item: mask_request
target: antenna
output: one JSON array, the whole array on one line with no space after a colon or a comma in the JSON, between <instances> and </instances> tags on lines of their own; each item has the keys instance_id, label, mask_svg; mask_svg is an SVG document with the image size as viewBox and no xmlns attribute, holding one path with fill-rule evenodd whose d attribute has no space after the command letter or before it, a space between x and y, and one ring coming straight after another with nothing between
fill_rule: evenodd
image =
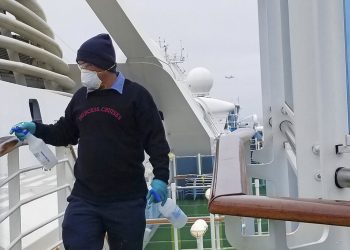
<instances>
[{"instance_id":1,"label":"antenna","mask_svg":"<svg viewBox=\"0 0 350 250\"><path fill-rule=\"evenodd\" d=\"M166 61L169 65L172 65L178 69L181 73L185 73L186 71L186 70L182 68L177 64L184 63L185 59L184 52L185 50L182 44L182 40L180 40L180 56L176 53L177 52L173 53L173 56L169 56L169 52L168 50L169 46L168 42L167 44L164 38L163 42L160 37L158 39L159 47L164 50L164 53ZM188 58L188 55L187 56Z\"/></svg>"},{"instance_id":2,"label":"antenna","mask_svg":"<svg viewBox=\"0 0 350 250\"><path fill-rule=\"evenodd\" d=\"M185 57L183 55L184 49L182 45L182 40L180 40L180 61L183 61L181 62L185 61Z\"/></svg>"}]
</instances>

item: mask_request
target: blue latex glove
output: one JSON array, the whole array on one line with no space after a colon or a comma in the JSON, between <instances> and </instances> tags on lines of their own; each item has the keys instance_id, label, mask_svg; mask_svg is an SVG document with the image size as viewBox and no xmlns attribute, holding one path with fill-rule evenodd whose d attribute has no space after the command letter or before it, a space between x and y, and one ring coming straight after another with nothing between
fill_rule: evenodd
<instances>
[{"instance_id":1,"label":"blue latex glove","mask_svg":"<svg viewBox=\"0 0 350 250\"><path fill-rule=\"evenodd\" d=\"M31 134L34 134L36 129L36 124L33 122L22 122L15 125L11 128L10 133L11 134L15 133L16 137L21 141L22 141L25 139L26 133L24 133L24 130L28 130Z\"/></svg>"},{"instance_id":2,"label":"blue latex glove","mask_svg":"<svg viewBox=\"0 0 350 250\"><path fill-rule=\"evenodd\" d=\"M167 184L163 181L157 179L153 179L151 183L151 185L152 189L148 192L147 196L147 200L149 200L149 204L152 203L162 202L162 206L165 203L168 197L168 195Z\"/></svg>"}]
</instances>

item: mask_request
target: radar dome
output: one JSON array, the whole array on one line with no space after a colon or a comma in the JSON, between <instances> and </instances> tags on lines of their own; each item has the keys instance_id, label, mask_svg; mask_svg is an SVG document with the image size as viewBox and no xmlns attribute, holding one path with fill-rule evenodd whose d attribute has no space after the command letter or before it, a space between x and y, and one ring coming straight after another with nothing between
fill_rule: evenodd
<instances>
[{"instance_id":1,"label":"radar dome","mask_svg":"<svg viewBox=\"0 0 350 250\"><path fill-rule=\"evenodd\" d=\"M207 69L202 67L198 67L193 69L189 72L189 73L187 77L187 82L191 92L197 96L204 96L209 95L209 93L213 85L213 78L211 72Z\"/></svg>"}]
</instances>

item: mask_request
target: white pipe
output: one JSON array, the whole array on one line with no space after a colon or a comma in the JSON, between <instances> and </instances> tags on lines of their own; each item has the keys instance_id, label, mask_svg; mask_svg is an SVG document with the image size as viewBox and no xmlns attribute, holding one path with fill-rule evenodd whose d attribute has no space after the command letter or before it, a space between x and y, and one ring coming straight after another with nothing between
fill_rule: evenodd
<instances>
[{"instance_id":1,"label":"white pipe","mask_svg":"<svg viewBox=\"0 0 350 250\"><path fill-rule=\"evenodd\" d=\"M0 41L1 47L15 51L29 56L38 59L43 62L47 63L48 65L52 66L53 70L61 74L68 74L69 72L69 68L67 64L61 59L55 55L41 48L32 45L13 38L8 37L0 35Z\"/></svg>"},{"instance_id":2,"label":"white pipe","mask_svg":"<svg viewBox=\"0 0 350 250\"><path fill-rule=\"evenodd\" d=\"M255 187L256 196L260 196L260 182L258 178L257 177L254 181ZM258 231L258 235L261 235L262 233L262 222L261 218L258 218L257 221Z\"/></svg>"},{"instance_id":3,"label":"white pipe","mask_svg":"<svg viewBox=\"0 0 350 250\"><path fill-rule=\"evenodd\" d=\"M215 233L215 220L214 215L210 213L210 222L211 238L211 244L212 250L216 250L216 246Z\"/></svg>"},{"instance_id":4,"label":"white pipe","mask_svg":"<svg viewBox=\"0 0 350 250\"><path fill-rule=\"evenodd\" d=\"M75 86L75 82L67 76L56 73L45 69L39 68L34 66L19 62L14 62L2 59L0 59L0 67L1 69L5 69L11 71L19 72L20 73L42 78L46 80L50 80L55 82L60 85L63 89L71 89Z\"/></svg>"},{"instance_id":5,"label":"white pipe","mask_svg":"<svg viewBox=\"0 0 350 250\"><path fill-rule=\"evenodd\" d=\"M9 197L8 201L9 205L9 211L14 211L8 215L9 220L10 236L10 241L14 240L21 235L21 210L17 209L17 205L20 201L20 178L17 174L17 176L11 180L8 184L8 193ZM19 171L20 167L19 166L19 149L17 149L8 154L8 174L11 175ZM22 249L22 244L23 243L19 242L13 245L13 250L18 250Z\"/></svg>"},{"instance_id":6,"label":"white pipe","mask_svg":"<svg viewBox=\"0 0 350 250\"><path fill-rule=\"evenodd\" d=\"M199 250L203 250L203 237L198 237L197 240L197 249Z\"/></svg>"},{"instance_id":7,"label":"white pipe","mask_svg":"<svg viewBox=\"0 0 350 250\"><path fill-rule=\"evenodd\" d=\"M175 203L176 205L176 185L173 181L170 186L171 188L171 197ZM179 250L178 237L178 229L174 227L174 244L175 250Z\"/></svg>"},{"instance_id":8,"label":"white pipe","mask_svg":"<svg viewBox=\"0 0 350 250\"><path fill-rule=\"evenodd\" d=\"M216 222L215 223L216 239L216 248L219 250L221 249L220 244L220 230L219 225L220 227L220 222L218 221ZM216 215L214 216L218 218L218 215Z\"/></svg>"},{"instance_id":9,"label":"white pipe","mask_svg":"<svg viewBox=\"0 0 350 250\"><path fill-rule=\"evenodd\" d=\"M173 162L173 166L174 170L173 174L174 172L174 179L177 175L176 170L176 157L175 155Z\"/></svg>"},{"instance_id":10,"label":"white pipe","mask_svg":"<svg viewBox=\"0 0 350 250\"><path fill-rule=\"evenodd\" d=\"M58 44L53 39L32 27L26 24L12 18L4 14L0 13L0 27L2 27L18 34L22 37L33 42L38 44L45 49L50 52L61 58L62 56L62 52Z\"/></svg>"},{"instance_id":11,"label":"white pipe","mask_svg":"<svg viewBox=\"0 0 350 250\"><path fill-rule=\"evenodd\" d=\"M197 155L197 162L198 174L201 175L202 173L201 157L201 155L199 152Z\"/></svg>"},{"instance_id":12,"label":"white pipe","mask_svg":"<svg viewBox=\"0 0 350 250\"><path fill-rule=\"evenodd\" d=\"M52 38L54 37L53 33L51 29L45 21L43 20L32 11L26 7L17 2L13 0L1 0L0 3L0 8L9 12L13 15L18 19L29 25L34 28L40 31L48 36Z\"/></svg>"},{"instance_id":13,"label":"white pipe","mask_svg":"<svg viewBox=\"0 0 350 250\"><path fill-rule=\"evenodd\" d=\"M174 227L174 248L175 250L179 250L178 237L178 229Z\"/></svg>"}]
</instances>

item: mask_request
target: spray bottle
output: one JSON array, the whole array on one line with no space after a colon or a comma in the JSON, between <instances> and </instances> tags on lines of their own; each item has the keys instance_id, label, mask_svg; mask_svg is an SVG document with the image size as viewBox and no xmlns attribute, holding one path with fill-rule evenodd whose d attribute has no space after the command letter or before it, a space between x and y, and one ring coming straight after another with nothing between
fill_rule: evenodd
<instances>
[{"instance_id":1,"label":"spray bottle","mask_svg":"<svg viewBox=\"0 0 350 250\"><path fill-rule=\"evenodd\" d=\"M186 225L188 218L184 212L180 209L172 199L168 198L164 205L161 205L161 200L158 194L152 189L151 188L150 192L158 203L158 208L161 214L165 217L172 223L175 228L181 228Z\"/></svg>"},{"instance_id":2,"label":"spray bottle","mask_svg":"<svg viewBox=\"0 0 350 250\"><path fill-rule=\"evenodd\" d=\"M29 149L40 163L44 166L44 170L49 170L53 167L58 163L58 161L56 157L46 144L40 139L31 134L27 129L23 129L19 127L15 127L14 131L17 132L21 132L26 135L25 136L25 140L28 144L29 145Z\"/></svg>"}]
</instances>

